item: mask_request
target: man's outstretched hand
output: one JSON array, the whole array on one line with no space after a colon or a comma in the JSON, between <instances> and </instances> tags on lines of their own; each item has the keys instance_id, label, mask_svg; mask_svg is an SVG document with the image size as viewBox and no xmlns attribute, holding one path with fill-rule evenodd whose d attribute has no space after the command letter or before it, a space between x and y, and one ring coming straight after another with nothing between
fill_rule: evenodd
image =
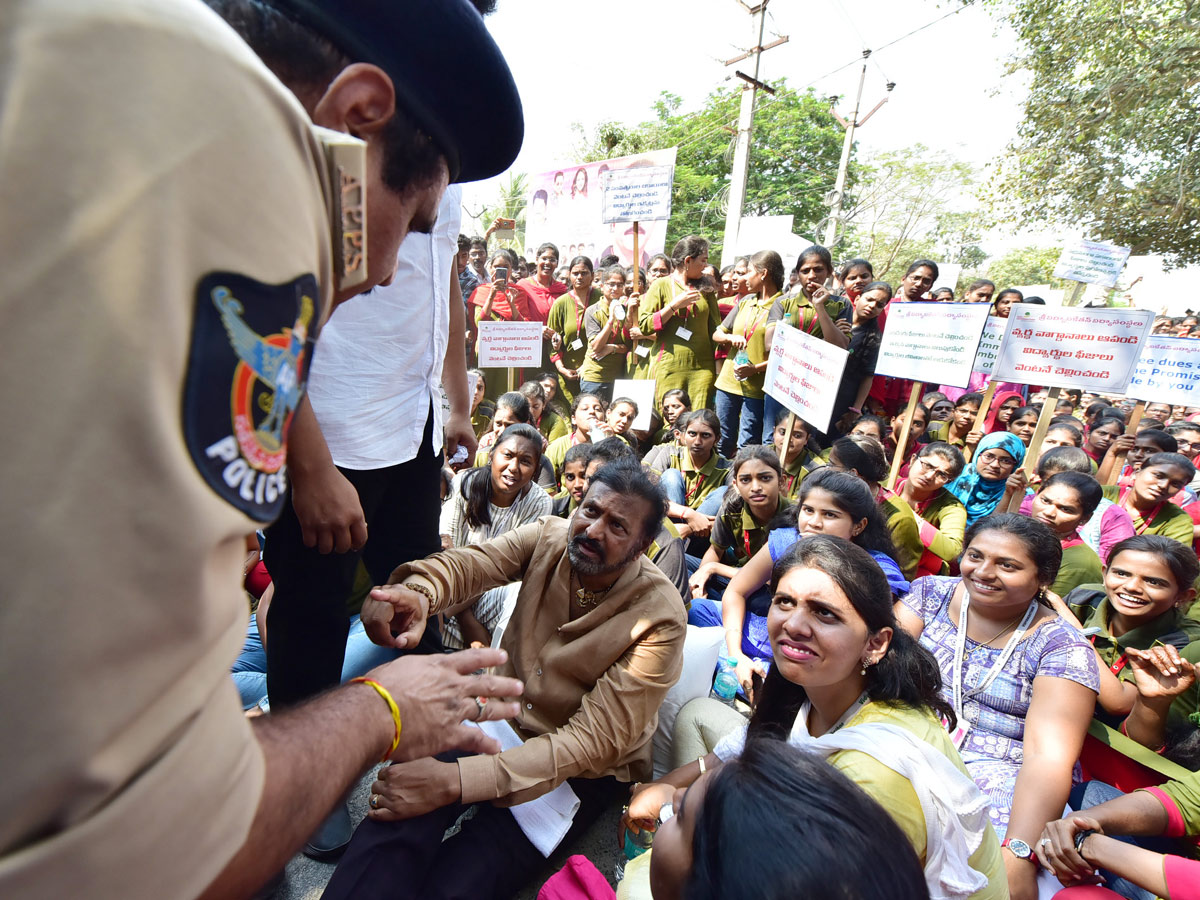
<instances>
[{"instance_id":1,"label":"man's outstretched hand","mask_svg":"<svg viewBox=\"0 0 1200 900\"><path fill-rule=\"evenodd\" d=\"M366 634L375 644L398 649L414 649L421 640L429 615L429 602L427 597L400 584L393 584L374 588L364 601L360 616Z\"/></svg>"}]
</instances>

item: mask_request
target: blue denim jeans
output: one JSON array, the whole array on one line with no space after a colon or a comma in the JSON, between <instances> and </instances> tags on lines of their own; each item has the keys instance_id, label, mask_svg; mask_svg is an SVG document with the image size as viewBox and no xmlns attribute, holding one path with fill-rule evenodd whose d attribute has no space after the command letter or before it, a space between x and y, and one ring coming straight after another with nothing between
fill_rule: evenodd
<instances>
[{"instance_id":1,"label":"blue denim jeans","mask_svg":"<svg viewBox=\"0 0 1200 900\"><path fill-rule=\"evenodd\" d=\"M718 445L719 452L727 458L731 458L738 448L746 445L768 442L763 436L764 399L748 398L717 389L715 401L716 412L721 422L721 433Z\"/></svg>"},{"instance_id":2,"label":"blue denim jeans","mask_svg":"<svg viewBox=\"0 0 1200 900\"><path fill-rule=\"evenodd\" d=\"M682 471L670 467L660 475L660 484L669 501L684 506L688 505L686 498L686 484ZM713 490L700 504L698 511L705 515L716 516L719 510L721 502L729 488L728 485L722 485Z\"/></svg>"},{"instance_id":3,"label":"blue denim jeans","mask_svg":"<svg viewBox=\"0 0 1200 900\"><path fill-rule=\"evenodd\" d=\"M580 391L595 394L603 399L607 403L611 403L612 399L613 383L608 383L587 381L580 379Z\"/></svg>"},{"instance_id":4,"label":"blue denim jeans","mask_svg":"<svg viewBox=\"0 0 1200 900\"><path fill-rule=\"evenodd\" d=\"M244 709L248 710L257 705L267 696L266 651L261 641L255 619L251 616L243 649L232 667L232 675L240 694ZM401 651L374 644L366 634L359 616L355 615L350 620L350 625L341 677L341 682L363 675L372 669L398 657Z\"/></svg>"},{"instance_id":5,"label":"blue denim jeans","mask_svg":"<svg viewBox=\"0 0 1200 900\"><path fill-rule=\"evenodd\" d=\"M770 443L773 437L776 426L779 421L786 419L787 411L785 407L768 394L763 401L762 430L764 437L764 443Z\"/></svg>"}]
</instances>

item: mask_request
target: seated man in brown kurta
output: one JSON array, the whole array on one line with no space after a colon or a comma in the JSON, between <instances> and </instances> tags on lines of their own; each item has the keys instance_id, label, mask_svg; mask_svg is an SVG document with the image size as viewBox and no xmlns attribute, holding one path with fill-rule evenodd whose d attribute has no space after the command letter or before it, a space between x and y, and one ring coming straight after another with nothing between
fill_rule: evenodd
<instances>
[{"instance_id":1,"label":"seated man in brown kurta","mask_svg":"<svg viewBox=\"0 0 1200 900\"><path fill-rule=\"evenodd\" d=\"M666 501L650 475L634 462L614 462L597 471L581 504L570 520L547 517L484 544L447 551L397 568L388 586L373 591L361 614L368 633L377 643L393 643L401 632L411 643L431 616L456 612L485 590L516 581L523 583L501 645L510 656L501 673L525 682L519 717L511 722L522 743L497 755L429 758L382 769L372 788L368 818L359 826L326 891L325 898L509 898L545 863L508 808L536 799L567 781L581 803L565 840L569 840L621 795L623 784L651 777L651 740L661 702L680 674L686 622L676 587L643 555L666 513ZM442 843L443 832L472 804L481 804L456 835Z\"/></svg>"}]
</instances>

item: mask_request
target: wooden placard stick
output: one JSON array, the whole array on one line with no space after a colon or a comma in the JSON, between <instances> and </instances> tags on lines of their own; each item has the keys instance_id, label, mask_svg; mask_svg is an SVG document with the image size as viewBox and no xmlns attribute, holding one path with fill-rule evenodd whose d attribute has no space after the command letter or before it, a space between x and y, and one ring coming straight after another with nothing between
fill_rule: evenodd
<instances>
[{"instance_id":1,"label":"wooden placard stick","mask_svg":"<svg viewBox=\"0 0 1200 900\"><path fill-rule=\"evenodd\" d=\"M1104 480L1104 484L1116 484L1123 469L1128 450L1123 450L1114 455L1109 473ZM1136 435L1138 426L1143 418L1146 402L1139 399L1131 411L1128 423L1126 427L1126 433Z\"/></svg>"},{"instance_id":2,"label":"wooden placard stick","mask_svg":"<svg viewBox=\"0 0 1200 900\"><path fill-rule=\"evenodd\" d=\"M640 290L639 284L640 280L640 262L638 222L634 220L633 227L633 295L640 295Z\"/></svg>"},{"instance_id":3,"label":"wooden placard stick","mask_svg":"<svg viewBox=\"0 0 1200 900\"><path fill-rule=\"evenodd\" d=\"M786 461L790 450L790 444L794 429L796 418L795 414L789 411L782 446L781 459L781 463L786 470L787 465Z\"/></svg>"},{"instance_id":4,"label":"wooden placard stick","mask_svg":"<svg viewBox=\"0 0 1200 900\"><path fill-rule=\"evenodd\" d=\"M984 428L992 400L996 391L997 382L991 380L986 388L981 401L979 412L971 430L980 431Z\"/></svg>"},{"instance_id":5,"label":"wooden placard stick","mask_svg":"<svg viewBox=\"0 0 1200 900\"><path fill-rule=\"evenodd\" d=\"M888 490L893 490L897 477L905 456L914 412L923 391L923 383L914 381L905 413L905 419L894 456L886 485Z\"/></svg>"},{"instance_id":6,"label":"wooden placard stick","mask_svg":"<svg viewBox=\"0 0 1200 900\"><path fill-rule=\"evenodd\" d=\"M1027 450L1022 468L1028 476L1032 476L1035 472L1041 445L1049 428L1049 424L1054 415L1054 411L1061 389L1053 386L1049 391L1039 416L1035 430ZM1012 497L1006 511L1015 513L1019 511L1025 496L1022 492Z\"/></svg>"},{"instance_id":7,"label":"wooden placard stick","mask_svg":"<svg viewBox=\"0 0 1200 900\"><path fill-rule=\"evenodd\" d=\"M1049 424L1053 417L1061 389L1057 387L1051 387L1039 415L1035 430L1027 450L1023 467L1027 475L1031 475L1035 472L1040 448L1045 436L1049 429Z\"/></svg>"},{"instance_id":8,"label":"wooden placard stick","mask_svg":"<svg viewBox=\"0 0 1200 900\"><path fill-rule=\"evenodd\" d=\"M976 419L972 426L972 430L982 432L984 427L996 389L997 382L993 381L989 382L984 392ZM963 451L964 459L969 463L973 456L974 448L964 447Z\"/></svg>"}]
</instances>

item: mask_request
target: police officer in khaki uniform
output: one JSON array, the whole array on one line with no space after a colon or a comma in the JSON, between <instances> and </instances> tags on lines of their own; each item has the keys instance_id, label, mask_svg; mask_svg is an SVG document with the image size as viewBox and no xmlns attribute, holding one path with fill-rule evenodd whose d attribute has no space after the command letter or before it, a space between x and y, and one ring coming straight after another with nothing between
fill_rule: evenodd
<instances>
[{"instance_id":1,"label":"police officer in khaki uniform","mask_svg":"<svg viewBox=\"0 0 1200 900\"><path fill-rule=\"evenodd\" d=\"M289 713L247 722L228 675L245 627L246 606L239 582L244 534L276 515L286 487L285 442L302 406L305 363L321 323L338 300L385 280L407 230L428 228L447 180L484 178L509 166L521 140L519 103L508 68L467 0L295 2L284 11L296 27L316 32L351 60L298 100L218 16L195 0L13 0L0 6L0 189L4 239L0 244L0 408L5 422L0 524L0 897L241 898L281 867L352 781L380 756L409 760L450 747L481 748L478 731L459 727L461 719L514 714L516 704L474 700L517 693L512 681L468 673L500 662L493 651L400 660L371 673L377 684L350 684ZM348 185L332 181L312 121L366 139L367 279L354 289L335 290L335 257L347 244L331 240L332 202ZM452 54L478 89L462 97L448 81L422 77L432 57ZM466 140L465 125L484 114L514 128L482 142Z\"/></svg>"}]
</instances>

